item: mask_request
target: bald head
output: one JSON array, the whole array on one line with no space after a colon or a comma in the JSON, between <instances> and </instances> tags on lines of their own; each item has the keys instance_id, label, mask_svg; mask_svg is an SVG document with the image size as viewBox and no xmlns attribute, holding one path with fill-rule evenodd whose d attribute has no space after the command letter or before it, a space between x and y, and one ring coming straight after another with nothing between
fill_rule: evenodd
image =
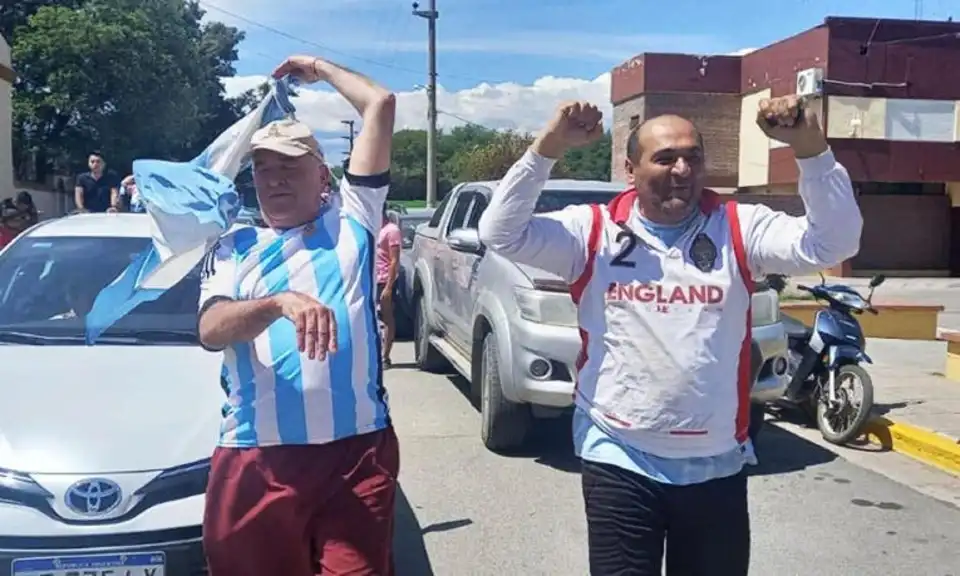
<instances>
[{"instance_id":1,"label":"bald head","mask_svg":"<svg viewBox=\"0 0 960 576\"><path fill-rule=\"evenodd\" d=\"M678 115L668 114L650 118L632 130L628 136L626 151L627 159L637 163L645 150L655 150L662 141L674 139L678 136L685 136L694 140L702 150L703 142L702 136L692 122Z\"/></svg>"},{"instance_id":2,"label":"bald head","mask_svg":"<svg viewBox=\"0 0 960 576\"><path fill-rule=\"evenodd\" d=\"M642 215L655 222L668 224L680 222L689 215L699 203L705 172L705 162L702 136L691 121L676 115L663 115L649 119L631 132L627 144L627 157L624 162L627 181L636 191L639 210Z\"/></svg>"}]
</instances>

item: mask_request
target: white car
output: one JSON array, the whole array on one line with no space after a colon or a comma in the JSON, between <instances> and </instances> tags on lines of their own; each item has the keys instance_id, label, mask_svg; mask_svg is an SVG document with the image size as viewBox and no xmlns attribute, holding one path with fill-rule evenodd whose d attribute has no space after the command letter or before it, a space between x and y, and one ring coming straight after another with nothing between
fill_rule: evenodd
<instances>
[{"instance_id":1,"label":"white car","mask_svg":"<svg viewBox=\"0 0 960 576\"><path fill-rule=\"evenodd\" d=\"M206 574L201 539L201 520L209 463L217 438L225 395L220 385L221 357L202 350L196 336L199 271L195 271L158 300L140 305L105 333L94 347L85 346L83 317L100 289L118 275L150 242L150 219L140 214L82 214L45 222L33 227L0 252L0 544L0 576L185 576Z\"/></svg>"}]
</instances>

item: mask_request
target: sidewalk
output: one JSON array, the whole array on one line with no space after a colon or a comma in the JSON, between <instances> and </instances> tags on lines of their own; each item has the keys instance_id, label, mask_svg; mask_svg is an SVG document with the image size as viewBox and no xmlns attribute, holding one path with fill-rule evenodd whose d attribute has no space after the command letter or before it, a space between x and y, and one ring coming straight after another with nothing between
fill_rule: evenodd
<instances>
[{"instance_id":1,"label":"sidewalk","mask_svg":"<svg viewBox=\"0 0 960 576\"><path fill-rule=\"evenodd\" d=\"M874 442L960 476L960 383L950 381L943 377L946 343L936 342L870 339L867 344L867 352L876 364L866 367L872 377L875 391L875 416L867 427L868 436Z\"/></svg>"},{"instance_id":2,"label":"sidewalk","mask_svg":"<svg viewBox=\"0 0 960 576\"><path fill-rule=\"evenodd\" d=\"M874 301L878 303L932 305L944 306L944 311L939 314L939 323L941 327L960 330L960 278L887 278L883 284L876 289ZM850 285L865 295L868 290L869 278L847 278L827 277L827 283L838 283ZM821 280L818 276L790 278L791 284L817 284Z\"/></svg>"}]
</instances>

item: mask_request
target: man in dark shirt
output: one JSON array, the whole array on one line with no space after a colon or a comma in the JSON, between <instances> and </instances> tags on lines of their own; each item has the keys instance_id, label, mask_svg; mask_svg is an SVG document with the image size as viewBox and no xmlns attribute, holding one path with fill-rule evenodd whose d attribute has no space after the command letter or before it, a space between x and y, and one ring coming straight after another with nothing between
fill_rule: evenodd
<instances>
[{"instance_id":1,"label":"man in dark shirt","mask_svg":"<svg viewBox=\"0 0 960 576\"><path fill-rule=\"evenodd\" d=\"M89 172L82 173L77 177L75 189L75 202L78 211L95 212L114 212L119 210L119 180L112 171L107 170L105 161L100 153L95 152L90 154L88 161Z\"/></svg>"}]
</instances>

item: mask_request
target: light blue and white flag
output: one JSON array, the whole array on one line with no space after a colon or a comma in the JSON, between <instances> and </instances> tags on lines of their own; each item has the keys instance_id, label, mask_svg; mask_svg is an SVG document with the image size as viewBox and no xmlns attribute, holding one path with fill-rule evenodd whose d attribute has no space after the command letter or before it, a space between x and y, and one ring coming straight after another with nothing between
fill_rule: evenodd
<instances>
[{"instance_id":1,"label":"light blue and white flag","mask_svg":"<svg viewBox=\"0 0 960 576\"><path fill-rule=\"evenodd\" d=\"M249 167L249 145L254 132L271 121L294 116L295 109L289 100L296 82L292 77L275 81L270 91L258 107L223 133L194 160L182 163L153 160L138 160L133 163L133 172L140 199L151 221L152 245L135 259L128 268L100 292L86 320L86 343L91 346L101 334L121 318L142 303L155 300L181 280L199 263L221 235L234 223L242 202L233 184L238 174Z\"/></svg>"}]
</instances>

